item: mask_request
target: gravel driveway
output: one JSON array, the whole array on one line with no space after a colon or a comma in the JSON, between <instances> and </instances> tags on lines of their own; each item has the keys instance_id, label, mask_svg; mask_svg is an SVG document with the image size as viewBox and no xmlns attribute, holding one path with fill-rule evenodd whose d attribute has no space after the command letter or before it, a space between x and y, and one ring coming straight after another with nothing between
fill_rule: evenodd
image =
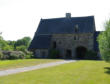
<instances>
[{"instance_id":1,"label":"gravel driveway","mask_svg":"<svg viewBox=\"0 0 110 84\"><path fill-rule=\"evenodd\" d=\"M28 71L39 69L48 67L55 66L67 63L75 62L77 60L63 60L65 61L53 62L44 64L40 64L35 66L31 66L22 68L11 69L0 71L0 76L5 76L6 75L18 73Z\"/></svg>"}]
</instances>

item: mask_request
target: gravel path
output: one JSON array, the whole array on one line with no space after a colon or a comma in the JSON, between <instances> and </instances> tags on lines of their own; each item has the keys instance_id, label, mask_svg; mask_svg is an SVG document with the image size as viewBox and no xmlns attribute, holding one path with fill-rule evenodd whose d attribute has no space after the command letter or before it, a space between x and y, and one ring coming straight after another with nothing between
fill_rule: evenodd
<instances>
[{"instance_id":1,"label":"gravel path","mask_svg":"<svg viewBox=\"0 0 110 84\"><path fill-rule=\"evenodd\" d=\"M75 62L75 60L63 60L65 61L54 62L43 64L41 64L33 66L21 68L11 69L0 71L0 76L5 76L6 75L18 73L27 71L39 69L48 67L55 66L67 63Z\"/></svg>"}]
</instances>

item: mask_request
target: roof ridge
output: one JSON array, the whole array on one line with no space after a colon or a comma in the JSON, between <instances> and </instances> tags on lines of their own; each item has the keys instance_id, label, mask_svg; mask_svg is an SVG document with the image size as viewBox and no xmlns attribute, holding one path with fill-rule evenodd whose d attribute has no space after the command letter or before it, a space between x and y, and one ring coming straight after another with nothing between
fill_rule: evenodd
<instances>
[{"instance_id":1,"label":"roof ridge","mask_svg":"<svg viewBox=\"0 0 110 84\"><path fill-rule=\"evenodd\" d=\"M68 19L81 18L85 18L94 17L94 15L90 15L92 16L84 16L74 17L68 18L64 17L54 18L49 18L43 19L43 18L40 20L52 20L56 19L54 20L59 19Z\"/></svg>"}]
</instances>

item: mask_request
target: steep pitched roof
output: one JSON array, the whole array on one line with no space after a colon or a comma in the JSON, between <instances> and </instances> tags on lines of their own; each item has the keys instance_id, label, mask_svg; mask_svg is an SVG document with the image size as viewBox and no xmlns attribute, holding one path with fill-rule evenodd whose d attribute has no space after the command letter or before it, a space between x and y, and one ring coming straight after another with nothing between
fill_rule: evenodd
<instances>
[{"instance_id":1,"label":"steep pitched roof","mask_svg":"<svg viewBox=\"0 0 110 84\"><path fill-rule=\"evenodd\" d=\"M54 34L68 34L75 33L75 26L78 25L78 32L81 33L88 33L93 32L95 31L95 27L94 16L89 16L87 17L76 17L66 18L62 18L46 19L41 19L40 23L39 24L38 28L32 41L29 47L29 50L34 49L42 49L49 48L51 40L51 35Z\"/></svg>"},{"instance_id":2,"label":"steep pitched roof","mask_svg":"<svg viewBox=\"0 0 110 84\"><path fill-rule=\"evenodd\" d=\"M48 19L43 19L41 20L37 30L36 33L39 34L64 34L71 33L75 33L74 29L75 31L75 26L78 25L79 33L85 33L94 32L95 31L95 27L94 16L90 16L86 17L76 17L66 18L62 18Z\"/></svg>"},{"instance_id":3,"label":"steep pitched roof","mask_svg":"<svg viewBox=\"0 0 110 84\"><path fill-rule=\"evenodd\" d=\"M28 49L30 50L33 49L45 49L49 48L50 44L51 40L50 42L51 38L51 35L35 35L35 36L32 41Z\"/></svg>"}]
</instances>

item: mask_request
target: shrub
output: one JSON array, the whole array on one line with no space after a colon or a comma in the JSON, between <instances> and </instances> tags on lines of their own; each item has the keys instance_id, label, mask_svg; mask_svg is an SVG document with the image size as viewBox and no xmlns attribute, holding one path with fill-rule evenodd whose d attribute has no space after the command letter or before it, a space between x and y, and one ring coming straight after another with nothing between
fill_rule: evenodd
<instances>
[{"instance_id":1,"label":"shrub","mask_svg":"<svg viewBox=\"0 0 110 84\"><path fill-rule=\"evenodd\" d=\"M32 52L26 50L24 51L25 55L26 60L27 59L34 58L34 56Z\"/></svg>"},{"instance_id":2,"label":"shrub","mask_svg":"<svg viewBox=\"0 0 110 84\"><path fill-rule=\"evenodd\" d=\"M3 58L3 60L8 59L24 59L25 58L25 54L21 51L4 51L2 52L3 54L2 60Z\"/></svg>"},{"instance_id":3,"label":"shrub","mask_svg":"<svg viewBox=\"0 0 110 84\"><path fill-rule=\"evenodd\" d=\"M22 45L21 46L17 46L16 49L16 50L21 51L25 51L26 50L26 46Z\"/></svg>"},{"instance_id":4,"label":"shrub","mask_svg":"<svg viewBox=\"0 0 110 84\"><path fill-rule=\"evenodd\" d=\"M87 50L85 57L84 55L84 59L95 60L99 59L99 58L96 52L91 50L89 50L88 52Z\"/></svg>"},{"instance_id":5,"label":"shrub","mask_svg":"<svg viewBox=\"0 0 110 84\"><path fill-rule=\"evenodd\" d=\"M19 51L15 51L11 52L9 56L11 57L8 59L24 59L25 58L25 54L23 52Z\"/></svg>"},{"instance_id":6,"label":"shrub","mask_svg":"<svg viewBox=\"0 0 110 84\"><path fill-rule=\"evenodd\" d=\"M11 46L9 45L5 45L7 46L4 46L2 50L4 50L11 51L15 49Z\"/></svg>"},{"instance_id":7,"label":"shrub","mask_svg":"<svg viewBox=\"0 0 110 84\"><path fill-rule=\"evenodd\" d=\"M53 49L50 50L50 56L49 54L50 58L54 58L54 59L59 57L59 50Z\"/></svg>"},{"instance_id":8,"label":"shrub","mask_svg":"<svg viewBox=\"0 0 110 84\"><path fill-rule=\"evenodd\" d=\"M0 59L3 59L3 54L4 53L0 52Z\"/></svg>"},{"instance_id":9,"label":"shrub","mask_svg":"<svg viewBox=\"0 0 110 84\"><path fill-rule=\"evenodd\" d=\"M7 51L2 51L3 55L2 60L10 59L9 58L9 52Z\"/></svg>"}]
</instances>

